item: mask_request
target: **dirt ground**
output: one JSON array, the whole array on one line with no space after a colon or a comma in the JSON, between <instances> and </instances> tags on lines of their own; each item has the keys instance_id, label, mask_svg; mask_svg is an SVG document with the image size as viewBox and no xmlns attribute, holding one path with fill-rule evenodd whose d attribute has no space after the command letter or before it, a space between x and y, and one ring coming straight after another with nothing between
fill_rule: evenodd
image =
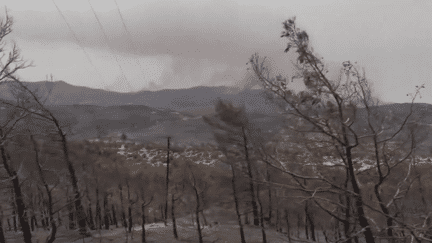
<instances>
[{"instance_id":1,"label":"dirt ground","mask_svg":"<svg viewBox=\"0 0 432 243\"><path fill-rule=\"evenodd\" d=\"M108 243L106 242L114 243L121 242L136 243L141 242L142 231L141 226L137 225L133 228L132 233L127 234L123 227L116 228L114 227L109 230L96 230L91 232L92 236L83 239L78 233L78 231L67 231L64 227L60 227L56 236L56 242L63 243L69 242L78 243ZM214 209L205 211L206 218L209 223L218 222L218 224L210 226L204 226L202 231L204 242L227 243L240 242L240 234L235 215L228 213L222 209ZM150 243L177 242L198 242L198 235L196 226L192 225L192 220L190 216L177 219L177 228L179 236L177 241L173 235L172 224L170 223L165 227L163 223L150 224L146 224L146 240ZM245 226L245 232L246 242L251 243L255 243L262 242L261 230L257 227L251 226ZM272 243L287 242L287 238L284 234L279 233L272 229L266 229L267 241ZM47 236L48 232L41 230L33 232L33 243L44 243ZM22 235L19 233L6 232L7 243L22 243Z\"/></svg>"}]
</instances>

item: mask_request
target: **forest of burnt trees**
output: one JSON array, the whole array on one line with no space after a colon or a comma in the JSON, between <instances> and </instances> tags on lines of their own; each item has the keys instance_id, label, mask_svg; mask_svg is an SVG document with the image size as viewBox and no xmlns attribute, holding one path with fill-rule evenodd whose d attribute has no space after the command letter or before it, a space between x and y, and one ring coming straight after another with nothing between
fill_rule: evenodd
<instances>
[{"instance_id":1,"label":"forest of burnt trees","mask_svg":"<svg viewBox=\"0 0 432 243\"><path fill-rule=\"evenodd\" d=\"M289 43L285 51L296 50L297 56L295 79L303 79L305 91L295 92L290 86L294 79L271 74L264 59L255 53L249 60L250 70L263 86L269 96L284 112L285 129L272 138L259 130L249 119L245 108L237 107L226 101L218 101L213 115L204 117L204 121L213 129L215 145L193 148L196 154L209 149L219 161L215 167L197 163L192 157L179 156L187 148L171 146L169 136L166 145L147 145L164 154L164 166L152 166L141 162L145 159L141 156L123 156L118 153L118 144L68 140L69 126L50 111L36 92L25 86L18 76L18 71L30 66L22 57L17 46L8 44L5 39L12 30L13 19L7 15L0 24L1 58L0 82L13 84L11 91L12 100L1 100L0 135L1 175L0 242L5 242L9 232L23 232L19 237L26 243L35 242L35 232L41 229L47 233L44 242L55 242L60 230L77 231L82 238L91 237L94 233L115 228L124 228L126 240L132 240L134 227L141 225L140 242L146 242L145 223L161 222L170 227L175 240L181 238L181 229L177 227L176 219L189 217L197 229L196 241L205 242L203 227L218 224L207 219L205 210L218 207L235 214L240 242L246 242L245 227L254 227L262 233L260 241L267 242L267 231L272 230L286 234L286 242L310 242L315 241L338 242L424 242L432 240L432 224L429 187L432 183L428 171L432 165L418 162L420 156L427 156L427 130L419 123L421 116L416 113L414 101L424 86L417 86L413 93L410 109L404 116L396 116L381 109L363 72L349 62L344 62L338 80L328 79L325 63L311 50L307 33L297 28L293 18L284 22L282 36ZM128 149L138 149L139 145L127 144ZM369 167L362 169L363 163L368 163Z\"/></svg>"}]
</instances>

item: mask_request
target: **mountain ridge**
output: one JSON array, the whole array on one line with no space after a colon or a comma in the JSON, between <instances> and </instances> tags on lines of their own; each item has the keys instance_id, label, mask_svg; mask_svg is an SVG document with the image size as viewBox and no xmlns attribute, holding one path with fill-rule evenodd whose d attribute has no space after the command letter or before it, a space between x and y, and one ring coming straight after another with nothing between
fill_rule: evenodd
<instances>
[{"instance_id":1,"label":"mountain ridge","mask_svg":"<svg viewBox=\"0 0 432 243\"><path fill-rule=\"evenodd\" d=\"M145 140L152 141L169 135L183 140L187 143L194 143L207 142L212 139L212 129L203 121L202 116L214 113L214 104L218 99L229 100L236 105L243 105L250 115L250 119L266 132L277 133L284 123L284 119L280 117L280 110L277 106L267 99L262 89L241 89L237 87L219 86L214 87L202 86L184 89L165 89L157 91L143 91L124 93L71 85L63 81L51 82L47 81L25 83L29 88L37 93L42 100L46 99L46 106L61 120L71 128L70 139L75 140L88 139L115 133L123 133L132 139L141 141ZM416 103L414 107L417 115L423 116L421 124L429 126L432 122L432 104ZM375 108L391 111L392 116L401 117L409 111L410 103L390 103ZM3 83L0 87L0 98L12 99L11 88L11 83ZM364 110L360 110L358 119L362 120Z\"/></svg>"},{"instance_id":2,"label":"mountain ridge","mask_svg":"<svg viewBox=\"0 0 432 243\"><path fill-rule=\"evenodd\" d=\"M38 82L23 82L31 90L38 94L38 96L45 100L47 105L72 105L76 104L85 105L109 106L126 105L145 105L150 107L192 112L198 109L198 113L202 115L210 113L217 99L221 99L230 100L237 105L244 105L251 110L259 110L268 111L270 107L273 113L276 107L266 100L265 96L260 93L264 90L254 89L242 89L237 87L221 86L200 86L182 89L164 89L156 91L152 91L144 90L135 92L125 93L95 89L83 86L75 86L63 81L40 81ZM0 86L0 98L9 99L13 99L11 92L11 83L5 83Z\"/></svg>"}]
</instances>

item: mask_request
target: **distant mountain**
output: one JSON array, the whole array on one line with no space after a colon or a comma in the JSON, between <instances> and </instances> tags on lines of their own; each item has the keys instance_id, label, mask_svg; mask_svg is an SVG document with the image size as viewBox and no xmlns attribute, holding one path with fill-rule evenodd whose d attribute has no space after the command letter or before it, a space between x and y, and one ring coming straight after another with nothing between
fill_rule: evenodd
<instances>
[{"instance_id":1,"label":"distant mountain","mask_svg":"<svg viewBox=\"0 0 432 243\"><path fill-rule=\"evenodd\" d=\"M206 87L202 86L185 89L168 89L156 91L143 91L128 93L122 93L71 85L63 81L50 82L48 81L40 82L26 82L25 84L32 90L36 91L39 96L46 100L46 105L71 105L75 104L103 106L143 105L155 108L161 108L179 111L186 111L195 114L208 114L213 111L214 103L218 98L231 100L238 105L245 105L248 110L261 113L276 112L276 107L268 101L262 93L262 90L255 89L241 89L234 87L221 86L217 87ZM13 98L10 92L10 84L4 83L0 88L0 98L5 98L9 99Z\"/></svg>"},{"instance_id":2,"label":"distant mountain","mask_svg":"<svg viewBox=\"0 0 432 243\"><path fill-rule=\"evenodd\" d=\"M46 99L46 104L64 124L71 128L70 139L81 139L94 138L98 136L116 136L124 132L132 140L151 141L164 139L168 135L183 143L194 143L209 142L213 136L210 127L202 120L202 115L214 113L214 105L218 98L231 101L237 105L244 105L248 111L251 121L268 134L276 134L283 126L284 120L280 115L276 106L266 99L262 89L241 89L233 87L197 87L186 89L180 89L153 91L143 91L131 93L121 93L70 85L62 81L54 82L45 82L26 82L30 89L35 91L42 99ZM420 122L425 129L429 129L432 122L432 105L419 103L414 106L415 115L422 118ZM409 113L410 104L387 104L372 108L388 112L394 117L402 117ZM11 83L3 83L0 87L0 98L12 99ZM365 124L367 116L364 109L359 109L358 114L359 123Z\"/></svg>"}]
</instances>

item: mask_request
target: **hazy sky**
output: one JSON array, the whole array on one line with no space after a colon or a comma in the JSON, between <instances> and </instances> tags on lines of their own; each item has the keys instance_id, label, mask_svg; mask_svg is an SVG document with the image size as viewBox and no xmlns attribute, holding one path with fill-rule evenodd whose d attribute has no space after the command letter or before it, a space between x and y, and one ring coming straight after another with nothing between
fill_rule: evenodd
<instances>
[{"instance_id":1,"label":"hazy sky","mask_svg":"<svg viewBox=\"0 0 432 243\"><path fill-rule=\"evenodd\" d=\"M34 81L44 80L47 74L53 74L55 80L64 80L70 84L127 91L126 79L135 91L145 88L177 88L201 85L232 85L245 79L247 59L255 52L273 59L275 70L288 70L292 56L283 53L286 43L280 36L283 21L296 15L298 26L308 32L315 51L331 63L340 63L347 60L356 61L366 69L367 75L382 98L391 102L407 102L407 93L414 91L415 85L425 84L426 89L420 102L432 103L432 16L432 0L357 0L332 1L328 0L292 0L272 1L240 0L236 1L218 0L181 1L177 0L117 0L117 6L115 0L54 0L72 30L73 34L52 0L3 0L0 16L4 16L4 5L15 20L14 31L7 40L14 40L20 47L25 58L33 61L35 66L19 73L23 79ZM90 6L93 6L104 32L100 27ZM124 27L119 14L119 9L124 21Z\"/></svg>"}]
</instances>

